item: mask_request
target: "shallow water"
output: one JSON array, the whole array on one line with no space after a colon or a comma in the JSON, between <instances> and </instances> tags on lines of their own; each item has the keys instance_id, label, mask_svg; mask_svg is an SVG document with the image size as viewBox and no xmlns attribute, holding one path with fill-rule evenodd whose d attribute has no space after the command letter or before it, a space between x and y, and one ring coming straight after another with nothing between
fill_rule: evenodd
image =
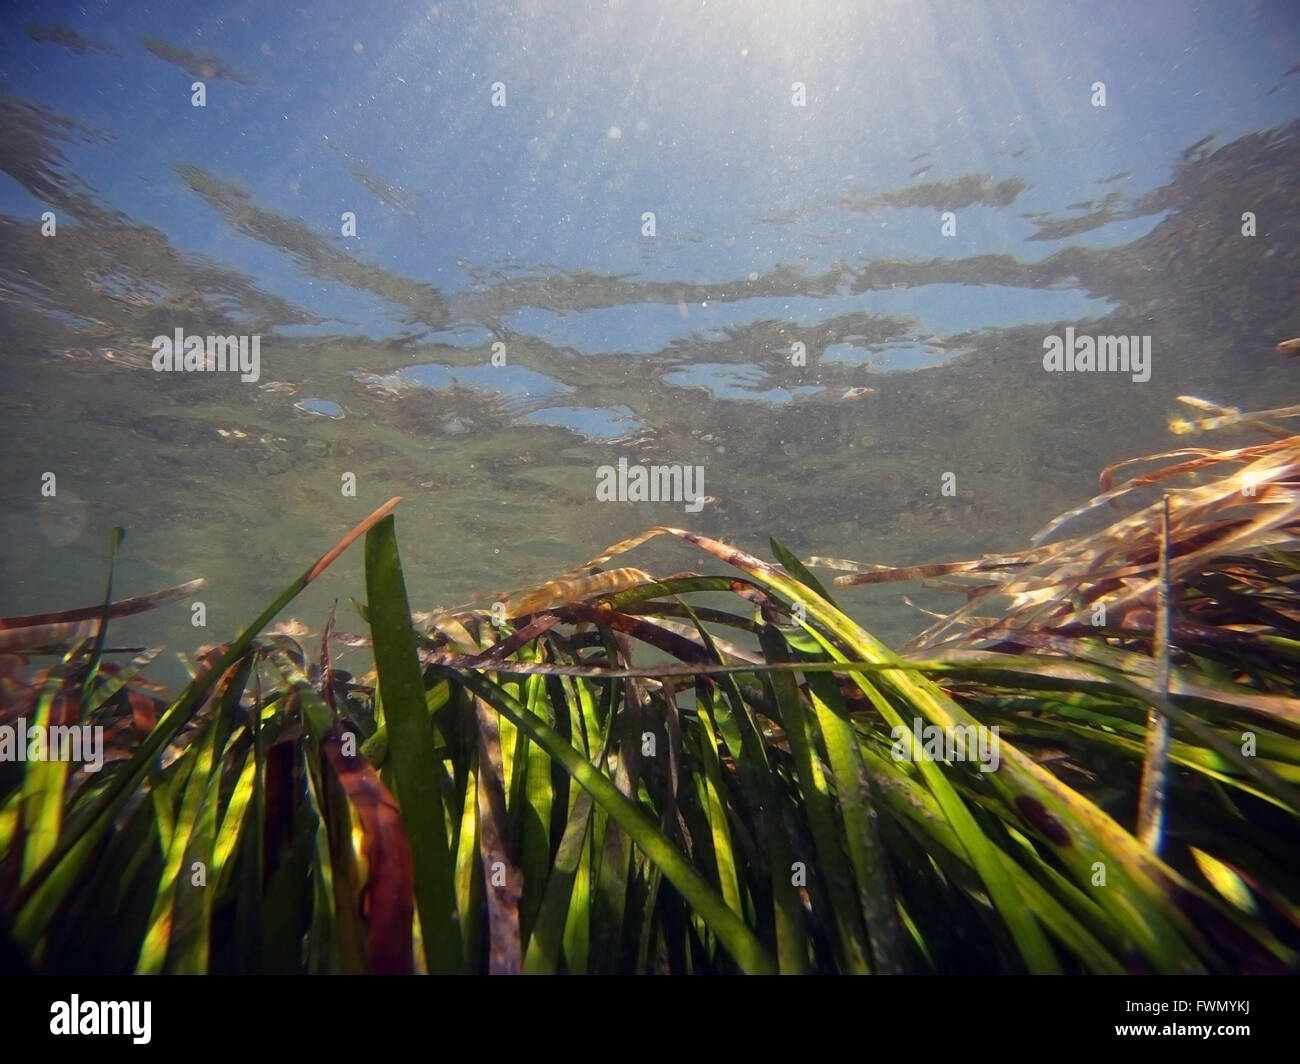
<instances>
[{"instance_id":1,"label":"shallow water","mask_svg":"<svg viewBox=\"0 0 1300 1064\"><path fill-rule=\"evenodd\" d=\"M0 444L0 615L82 606L102 596L109 529L128 526L115 589L123 597L204 575L209 627L192 631L183 606L123 622L119 640L186 650L229 637L362 515L399 493L398 529L413 606L429 608L542 580L653 524L680 524L764 553L773 534L798 552L894 564L953 559L1016 548L1053 516L1095 493L1098 470L1115 460L1190 443L1167 431L1185 393L1248 409L1292 401L1300 371L1272 348L1300 331L1298 15L1289 3L1232 8L1063 4L993 18L982 6L957 14L922 4L794 4L786 14L737 3L652 5L568 5L563 16L480 5L392 5L359 19L348 5L313 5L308 14L179 4L142 14L80 15L60 27L36 6L0 14L4 80L0 109ZM257 380L231 372L155 372L153 339L182 334L258 337ZM1151 372L1047 372L1043 343L1067 331L1149 340ZM619 462L703 469L702 504L598 500L600 470ZM346 601L365 593L356 549L289 610L317 630L335 597L343 630L362 628ZM846 598L869 628L896 643L928 623L893 587ZM683 550L651 545L639 557L670 572L700 563ZM936 593L906 589L918 606L956 605Z\"/></svg>"}]
</instances>

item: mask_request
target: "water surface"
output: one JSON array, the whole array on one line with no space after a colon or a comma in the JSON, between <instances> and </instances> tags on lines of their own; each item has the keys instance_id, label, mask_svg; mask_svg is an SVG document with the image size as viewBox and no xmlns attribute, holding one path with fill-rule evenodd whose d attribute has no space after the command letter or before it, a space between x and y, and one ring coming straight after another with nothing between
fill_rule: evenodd
<instances>
[{"instance_id":1,"label":"water surface","mask_svg":"<svg viewBox=\"0 0 1300 1064\"><path fill-rule=\"evenodd\" d=\"M1007 550L1094 492L1101 466L1185 442L1167 432L1182 393L1244 407L1278 405L1297 393L1296 369L1271 349L1300 330L1297 226L1300 17L1293 5L812 3L582 4L385 4L359 18L353 5L170 5L107 14L16 4L0 16L0 614L81 606L101 596L109 529L128 526L117 587L125 596L204 575L209 628L193 633L182 608L124 623L120 637L182 649L225 639L353 523L393 494L404 495L397 526L413 605L429 608L543 579L652 524L680 524L764 553L771 534L800 552L900 564ZM175 332L260 337L260 375L154 372L152 339ZM597 502L598 469L618 462L702 466L708 504ZM1045 372L1044 339L1066 332L1150 338L1151 376ZM340 628L360 628L345 599L364 594L356 551L291 609L318 628L331 599L343 597ZM893 588L847 599L870 628L896 642L927 623ZM671 571L698 563L687 554L648 550Z\"/></svg>"}]
</instances>

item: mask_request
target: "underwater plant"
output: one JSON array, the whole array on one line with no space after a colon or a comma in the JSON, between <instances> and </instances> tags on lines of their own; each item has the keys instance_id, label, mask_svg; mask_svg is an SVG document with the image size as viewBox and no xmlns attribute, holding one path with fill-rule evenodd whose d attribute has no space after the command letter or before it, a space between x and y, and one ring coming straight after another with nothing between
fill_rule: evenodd
<instances>
[{"instance_id":1,"label":"underwater plant","mask_svg":"<svg viewBox=\"0 0 1300 1064\"><path fill-rule=\"evenodd\" d=\"M0 761L0 919L7 965L50 972L1268 972L1300 968L1300 882L1296 851L1300 769L1300 435L1256 446L1152 456L1153 470L1110 486L1121 466L1103 473L1103 494L1055 522L1023 553L897 570L798 557L773 540L774 563L688 530L660 526L615 545L584 566L492 602L411 616L390 500L323 555L233 640L201 655L193 681L173 700L142 677L153 651L113 665L106 640L111 616L185 595L192 585L129 601L68 613L0 622L0 728L102 727L101 770L57 760ZM967 603L895 653L837 606L834 585L899 580L966 580ZM336 634L332 613L313 655L300 629L266 630L278 613L352 543L365 536L365 639ZM719 572L656 576L621 559L653 537L673 538ZM1065 523L1160 488L1161 496L1096 532L1047 543ZM375 672L356 678L333 664L338 644L372 646ZM826 587L812 571L820 563L857 571ZM61 660L35 672L31 658L59 646Z\"/></svg>"}]
</instances>

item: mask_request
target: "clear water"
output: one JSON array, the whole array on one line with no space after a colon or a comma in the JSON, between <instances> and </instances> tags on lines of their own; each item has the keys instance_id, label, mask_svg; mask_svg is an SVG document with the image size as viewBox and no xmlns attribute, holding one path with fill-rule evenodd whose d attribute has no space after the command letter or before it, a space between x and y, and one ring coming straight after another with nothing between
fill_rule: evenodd
<instances>
[{"instance_id":1,"label":"clear water","mask_svg":"<svg viewBox=\"0 0 1300 1064\"><path fill-rule=\"evenodd\" d=\"M1291 0L1246 3L620 2L560 4L317 4L5 5L0 35L0 615L84 606L101 596L109 529L127 525L116 593L128 596L204 575L208 628L194 631L182 606L122 623L118 640L185 650L228 638L353 523L393 494L412 605L426 609L544 579L655 523L693 528L763 553L772 534L799 552L902 564L1014 549L1053 516L1095 493L1097 472L1111 461L1184 444L1167 431L1181 393L1248 408L1293 400L1300 371L1272 346L1300 333L1299 10ZM1066 331L1150 338L1151 374L1047 372L1043 342ZM703 467L706 504L597 501L599 468L634 463ZM259 338L259 374L154 372L152 340L181 333ZM289 611L318 632L331 599L342 596L340 628L361 628L345 599L364 595L356 549ZM891 587L848 601L870 629L896 643L927 622ZM671 571L701 564L687 553L649 550L640 556ZM909 588L918 605L947 601Z\"/></svg>"}]
</instances>

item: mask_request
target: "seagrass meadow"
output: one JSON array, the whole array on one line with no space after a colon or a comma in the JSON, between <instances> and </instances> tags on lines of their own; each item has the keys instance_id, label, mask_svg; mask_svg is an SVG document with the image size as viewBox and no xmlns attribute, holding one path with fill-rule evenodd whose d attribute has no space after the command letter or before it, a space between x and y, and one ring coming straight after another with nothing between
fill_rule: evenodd
<instances>
[{"instance_id":1,"label":"seagrass meadow","mask_svg":"<svg viewBox=\"0 0 1300 1064\"><path fill-rule=\"evenodd\" d=\"M657 527L550 581L461 608L412 614L400 561L394 499L353 529L229 642L199 650L190 684L174 698L145 677L156 652L115 648L112 619L192 595L198 583L117 601L111 583L99 606L3 621L0 725L7 729L102 728L102 766L27 759L0 762L0 919L6 968L47 972L1266 973L1300 969L1300 443L1274 426L1290 409L1178 423L1182 431L1233 423L1265 431L1268 442L1225 450L1185 449L1106 469L1099 497L1056 520L1022 553L897 569L795 555L774 540L770 562L692 531ZM966 600L909 644L891 651L835 604L838 585L936 581ZM273 619L354 542L364 553L365 592L339 611L360 617L366 636L340 634L332 612L318 637ZM658 576L634 566L636 549L654 537L678 543L683 569ZM335 662L341 644L373 653L373 671L353 676ZM930 734L993 737L995 759L972 757L973 743L929 743Z\"/></svg>"}]
</instances>

